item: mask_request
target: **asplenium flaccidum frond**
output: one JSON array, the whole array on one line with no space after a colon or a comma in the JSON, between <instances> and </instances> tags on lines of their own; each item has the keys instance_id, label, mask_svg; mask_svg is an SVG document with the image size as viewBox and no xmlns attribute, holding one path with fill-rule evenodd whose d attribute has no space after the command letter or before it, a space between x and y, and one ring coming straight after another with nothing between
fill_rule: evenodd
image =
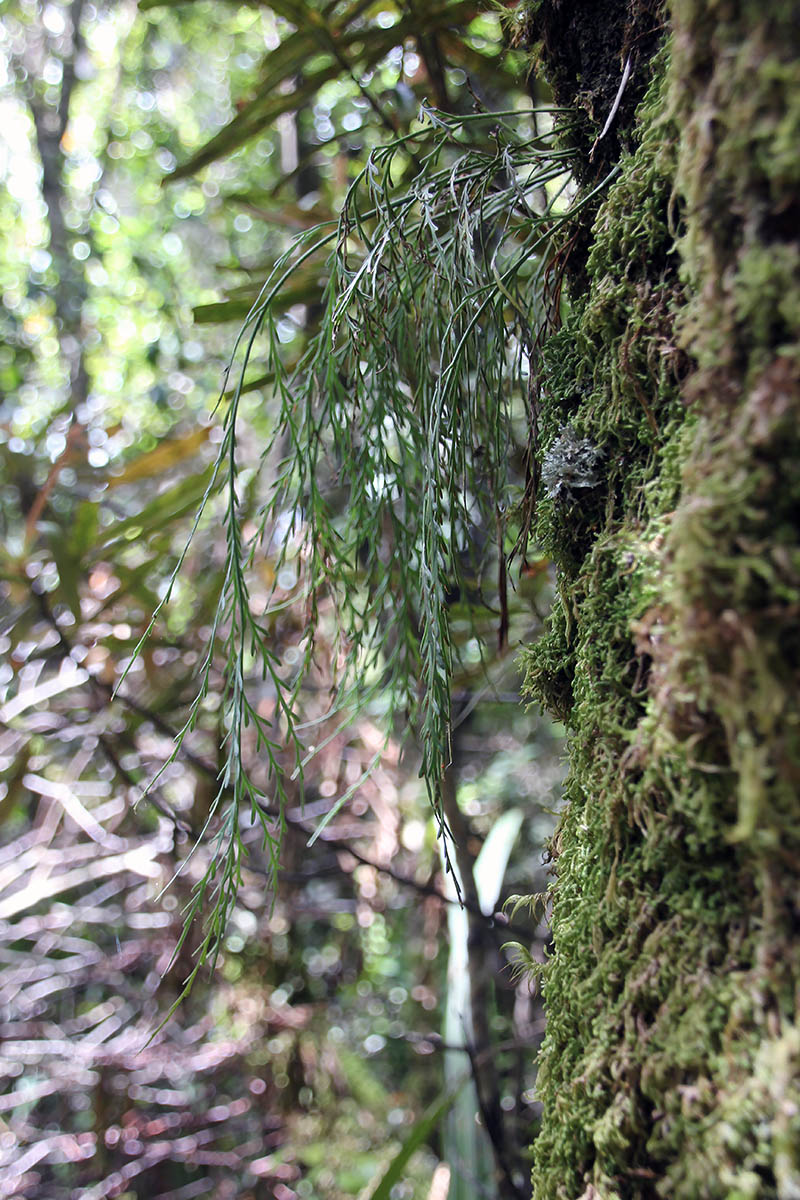
<instances>
[{"instance_id":1,"label":"asplenium flaccidum frond","mask_svg":"<svg viewBox=\"0 0 800 1200\"><path fill-rule=\"evenodd\" d=\"M453 118L423 107L419 129L375 151L350 187L338 222L305 231L278 262L240 331L230 366L238 381L226 394L220 450L209 492L225 495L227 570L198 696L184 732L193 726L219 640L224 650L225 762L209 823L216 821L217 855L197 886L189 918L206 909L206 932L197 963L216 955L238 884L244 847L240 832L245 811L260 825L272 872L276 872L288 779L300 779L315 750L305 742L299 692L314 662L320 600L334 607L338 663L330 715L344 726L379 692L389 713L402 714L421 742L421 770L442 831L446 832L438 789L449 760L450 686L456 653L449 614L453 594L472 595L478 608L483 594L464 574L480 542L482 564L504 573L509 521L521 481L511 448L526 445L529 361L543 329L556 317L548 303L547 276L553 233L574 214L564 152L534 126L550 116L515 111ZM270 610L254 615L249 570L266 546L273 556L276 578L291 557L303 567L299 586L306 615L301 657L290 673L278 662L269 632ZM260 519L247 539L242 531L238 418L251 364L273 389L278 414L262 458ZM293 277L313 262L327 274L321 319L299 362L290 369L281 337ZM269 720L249 698L246 680L256 662L276 697ZM253 779L242 741L249 728L269 766L271 794ZM357 780L319 822L315 838L359 785Z\"/></svg>"}]
</instances>

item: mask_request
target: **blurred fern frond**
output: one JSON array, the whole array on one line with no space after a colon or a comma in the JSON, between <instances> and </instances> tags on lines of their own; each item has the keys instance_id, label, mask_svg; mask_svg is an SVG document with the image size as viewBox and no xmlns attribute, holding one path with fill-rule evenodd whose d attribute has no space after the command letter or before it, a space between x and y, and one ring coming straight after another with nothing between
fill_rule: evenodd
<instances>
[{"instance_id":1,"label":"blurred fern frond","mask_svg":"<svg viewBox=\"0 0 800 1200\"><path fill-rule=\"evenodd\" d=\"M215 162L226 158L261 135L282 116L311 108L327 86L347 81L365 101L385 134L397 134L404 123L397 110L397 97L389 101L364 83L392 63L392 75L403 58L412 52L437 104L447 106L452 85L448 80L448 67L492 78L492 88L517 86L523 56L511 49L515 38L486 37L489 27L494 34L500 24L496 0L436 0L426 5L385 0L377 13L369 0L279 0L254 1L266 12L267 48L257 68L257 78L249 94L238 100L237 110L228 123L171 173L170 180L185 178ZM191 0L140 0L139 10L184 6ZM502 9L504 26L519 19Z\"/></svg>"}]
</instances>

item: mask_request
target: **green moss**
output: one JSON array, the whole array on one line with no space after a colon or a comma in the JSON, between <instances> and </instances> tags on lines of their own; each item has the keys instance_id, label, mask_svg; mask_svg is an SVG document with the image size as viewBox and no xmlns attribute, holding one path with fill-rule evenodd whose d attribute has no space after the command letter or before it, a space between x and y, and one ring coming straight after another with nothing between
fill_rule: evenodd
<instances>
[{"instance_id":1,"label":"green moss","mask_svg":"<svg viewBox=\"0 0 800 1200\"><path fill-rule=\"evenodd\" d=\"M550 613L545 631L536 644L536 654L528 654L527 663L528 694L560 720L567 721L573 705L572 686L574 663L569 647L569 610L561 603L556 603Z\"/></svg>"},{"instance_id":2,"label":"green moss","mask_svg":"<svg viewBox=\"0 0 800 1200\"><path fill-rule=\"evenodd\" d=\"M545 345L540 440L546 451L567 422L603 451L604 477L589 497L542 498L535 535L559 566L559 598L544 638L525 653L529 694L568 721L571 766L565 811L555 838L554 953L544 974L549 1026L538 1079L544 1118L535 1146L535 1200L800 1196L800 950L796 937L800 841L800 167L788 147L800 128L800 29L795 6L675 0L673 39L661 57L615 180L596 215L570 323Z\"/></svg>"},{"instance_id":3,"label":"green moss","mask_svg":"<svg viewBox=\"0 0 800 1200\"><path fill-rule=\"evenodd\" d=\"M550 619L546 634L525 659L531 694L564 716L567 698L562 681L574 676L574 648L569 643L564 613L577 606L585 585L572 582L604 528L617 529L621 515L635 509L634 521L624 518L631 545L619 551L627 572L638 553L648 517L657 520L665 503L674 500L677 476L675 442L682 439L685 414L679 399L678 378L682 356L672 338L672 308L680 294L668 225L669 195L674 168L674 136L662 123L665 57L661 54L654 81L642 105L639 146L621 160L617 176L593 223L588 295L573 299L569 321L545 345L542 358L540 407L543 450L546 454L568 422L602 450L603 482L597 487L574 496L542 499L537 510L534 538L561 570L563 603ZM663 480L657 464L669 464Z\"/></svg>"}]
</instances>

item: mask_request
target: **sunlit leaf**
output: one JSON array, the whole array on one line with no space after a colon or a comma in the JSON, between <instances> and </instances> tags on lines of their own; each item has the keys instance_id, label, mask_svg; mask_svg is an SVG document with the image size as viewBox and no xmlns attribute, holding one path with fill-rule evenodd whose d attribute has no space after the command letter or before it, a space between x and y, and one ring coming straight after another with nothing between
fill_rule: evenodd
<instances>
[{"instance_id":1,"label":"sunlit leaf","mask_svg":"<svg viewBox=\"0 0 800 1200\"><path fill-rule=\"evenodd\" d=\"M456 1086L443 1092L425 1111L415 1123L399 1150L375 1184L365 1191L363 1200L390 1200L392 1188L403 1179L405 1169L414 1152L427 1142L465 1085L470 1081L468 1072Z\"/></svg>"},{"instance_id":2,"label":"sunlit leaf","mask_svg":"<svg viewBox=\"0 0 800 1200\"><path fill-rule=\"evenodd\" d=\"M170 526L182 517L194 510L202 498L210 476L212 468L208 467L205 471L189 475L171 488L165 489L139 512L106 527L99 536L95 552L96 556L124 538L130 540L140 537L147 537L158 531Z\"/></svg>"},{"instance_id":3,"label":"sunlit leaf","mask_svg":"<svg viewBox=\"0 0 800 1200\"><path fill-rule=\"evenodd\" d=\"M122 470L109 473L107 483L111 488L159 475L187 459L208 441L212 426L202 426L181 437L165 439L155 447L129 462Z\"/></svg>"}]
</instances>

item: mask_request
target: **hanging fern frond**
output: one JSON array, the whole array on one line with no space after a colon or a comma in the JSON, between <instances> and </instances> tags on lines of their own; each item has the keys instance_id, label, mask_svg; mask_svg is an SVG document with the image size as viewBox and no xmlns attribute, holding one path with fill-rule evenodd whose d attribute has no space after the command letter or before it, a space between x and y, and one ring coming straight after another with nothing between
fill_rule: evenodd
<instances>
[{"instance_id":1,"label":"hanging fern frond","mask_svg":"<svg viewBox=\"0 0 800 1200\"><path fill-rule=\"evenodd\" d=\"M212 816L217 823L218 859L198 884L190 918L213 903L197 965L217 952L245 853L238 829L245 813L262 824L267 859L276 872L288 778L299 780L317 748L306 743L299 698L317 659L323 606L328 610L325 656L335 682L328 719L337 733L380 693L385 709L419 736L423 775L443 837L448 837L438 789L449 760L450 686L459 651L451 615L456 608L483 642L497 615L507 544L516 540L515 508L523 493L530 357L545 326L558 316L548 307L547 275L553 232L573 215L563 153L536 126L532 112L481 113L456 119L426 106L419 129L373 152L350 188L339 221L303 232L275 266L240 333L231 365L238 382L228 393L219 456L210 491L223 489L228 565L197 700L186 728L191 728L208 685L216 639L224 646L226 759ZM279 409L254 487L265 492L257 530L245 539L240 497L239 409L252 369L270 380ZM269 551L276 578L292 563L299 576L295 596L306 607L301 659L290 667L276 660L269 635L277 605L255 612L247 579L253 562ZM296 273L315 268L324 280L322 317L298 364L289 369L285 344L286 297ZM269 767L272 795L252 778L241 744L249 729ZM256 662L275 701L268 721L249 697L244 682ZM359 784L334 801L318 833Z\"/></svg>"}]
</instances>

